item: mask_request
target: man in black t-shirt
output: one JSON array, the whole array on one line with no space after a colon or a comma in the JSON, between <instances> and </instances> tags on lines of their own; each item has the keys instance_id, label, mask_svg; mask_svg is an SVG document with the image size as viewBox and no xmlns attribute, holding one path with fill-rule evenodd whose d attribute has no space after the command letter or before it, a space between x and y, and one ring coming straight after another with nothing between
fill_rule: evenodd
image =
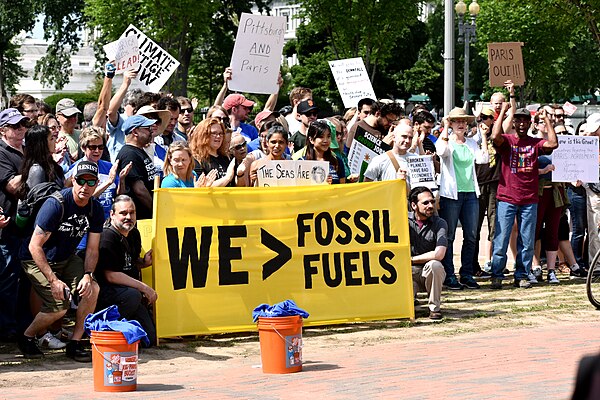
<instances>
[{"instance_id":1,"label":"man in black t-shirt","mask_svg":"<svg viewBox=\"0 0 600 400\"><path fill-rule=\"evenodd\" d=\"M47 330L54 322L60 320L66 313L74 297L79 299L72 339L66 346L66 355L78 362L91 362L91 353L82 347L80 340L84 332L84 320L87 315L94 311L99 288L95 281L94 272L98 258L98 247L104 219L104 212L98 200L92 197L98 183L98 164L88 161L81 161L76 167L75 173L72 178L73 187L60 190L60 196L53 195L46 200L38 212L32 236L24 240L20 253L22 266L36 293L42 300L42 307L19 341L19 347L26 358L38 358L43 356L35 336L42 336L39 342L52 341ZM75 254L77 246L86 232L88 236L85 260Z\"/></svg>"},{"instance_id":2,"label":"man in black t-shirt","mask_svg":"<svg viewBox=\"0 0 600 400\"><path fill-rule=\"evenodd\" d=\"M132 320L137 320L142 326L148 335L151 345L156 344L156 330L147 305L156 302L157 294L152 288L141 281L140 268L149 267L152 263L152 250L147 251L142 259L140 255L141 251L141 239L140 234L136 227L136 211L135 204L129 196L120 195L114 201L110 215L111 222L109 227L104 228L100 242L100 254L97 273L100 290L97 309L102 309L114 304L118 306L121 317Z\"/></svg>"},{"instance_id":3,"label":"man in black t-shirt","mask_svg":"<svg viewBox=\"0 0 600 400\"><path fill-rule=\"evenodd\" d=\"M132 167L125 180L126 186L126 192L133 200L136 206L139 219L152 219L152 211L154 180L155 175L158 173L150 156L144 151L144 147L151 143L155 132L158 127L156 119L149 119L141 115L134 115L126 119L122 128L125 135L125 140L126 144L122 147L117 156L119 163L118 173L131 162Z\"/></svg>"}]
</instances>

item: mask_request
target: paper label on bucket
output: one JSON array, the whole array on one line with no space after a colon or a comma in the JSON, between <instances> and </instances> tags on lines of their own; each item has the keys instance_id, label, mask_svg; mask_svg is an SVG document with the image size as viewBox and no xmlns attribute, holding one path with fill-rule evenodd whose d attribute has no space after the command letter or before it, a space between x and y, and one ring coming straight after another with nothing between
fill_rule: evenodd
<instances>
[{"instance_id":1,"label":"paper label on bucket","mask_svg":"<svg viewBox=\"0 0 600 400\"><path fill-rule=\"evenodd\" d=\"M137 365L138 357L135 352L121 352L117 353L113 352L103 352L104 364L104 386L126 386L135 385L137 382Z\"/></svg>"},{"instance_id":2,"label":"paper label on bucket","mask_svg":"<svg viewBox=\"0 0 600 400\"><path fill-rule=\"evenodd\" d=\"M287 348L286 351L286 368L297 367L302 365L302 337L301 333L296 335L286 336L285 340Z\"/></svg>"}]
</instances>

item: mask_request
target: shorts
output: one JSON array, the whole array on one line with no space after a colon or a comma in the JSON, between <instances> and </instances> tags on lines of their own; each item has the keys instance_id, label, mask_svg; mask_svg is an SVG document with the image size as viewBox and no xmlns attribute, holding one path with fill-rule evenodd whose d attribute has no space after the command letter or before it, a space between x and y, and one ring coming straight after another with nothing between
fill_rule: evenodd
<instances>
[{"instance_id":1,"label":"shorts","mask_svg":"<svg viewBox=\"0 0 600 400\"><path fill-rule=\"evenodd\" d=\"M41 312L48 313L54 313L69 309L70 305L69 301L56 300L52 295L50 283L32 259L27 261L21 261L22 266L31 283L34 290L42 300ZM50 267L57 277L69 287L72 293L76 292L77 285L84 275L84 261L78 256L74 254L66 260L59 262L49 262Z\"/></svg>"}]
</instances>

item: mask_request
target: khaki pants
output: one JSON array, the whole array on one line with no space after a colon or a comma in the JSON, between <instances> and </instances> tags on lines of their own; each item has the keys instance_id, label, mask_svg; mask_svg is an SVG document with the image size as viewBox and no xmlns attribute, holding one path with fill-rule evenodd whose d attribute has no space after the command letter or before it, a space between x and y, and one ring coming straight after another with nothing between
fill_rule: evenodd
<instances>
[{"instance_id":1,"label":"khaki pants","mask_svg":"<svg viewBox=\"0 0 600 400\"><path fill-rule=\"evenodd\" d=\"M432 260L423 265L413 265L412 267L413 287L415 295L419 292L427 292L429 296L428 303L430 311L440 311L442 286L446 276L444 268L440 261Z\"/></svg>"}]
</instances>

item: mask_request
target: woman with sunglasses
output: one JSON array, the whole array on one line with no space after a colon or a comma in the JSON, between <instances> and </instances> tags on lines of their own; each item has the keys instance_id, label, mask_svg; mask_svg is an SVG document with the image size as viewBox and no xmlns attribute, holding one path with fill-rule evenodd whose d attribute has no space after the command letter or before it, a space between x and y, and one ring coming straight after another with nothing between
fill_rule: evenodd
<instances>
[{"instance_id":1,"label":"woman with sunglasses","mask_svg":"<svg viewBox=\"0 0 600 400\"><path fill-rule=\"evenodd\" d=\"M304 160L329 161L329 173L327 179L328 183L333 184L346 183L346 173L343 161L337 156L333 152L331 148L331 128L326 120L318 120L310 123L307 131L306 152L304 156L299 159Z\"/></svg>"},{"instance_id":2,"label":"woman with sunglasses","mask_svg":"<svg viewBox=\"0 0 600 400\"><path fill-rule=\"evenodd\" d=\"M476 253L476 234L479 212L479 187L474 165L489 162L488 151L486 145L480 148L474 139L466 137L469 123L473 121L475 117L466 113L464 109L458 107L451 110L448 116L443 118L444 129L435 144L437 152L442 161L441 166L440 189L440 206L439 215L448 223L448 244L446 254L442 262L446 272L446 276L444 284L449 290L461 290L464 286L471 289L478 289L480 285L473 279L474 269L473 260ZM460 284L454 272L453 251L453 243L459 220L463 231L463 241L461 253Z\"/></svg>"},{"instance_id":3,"label":"woman with sunglasses","mask_svg":"<svg viewBox=\"0 0 600 400\"><path fill-rule=\"evenodd\" d=\"M161 188L183 188L206 187L210 187L214 181L217 175L217 171L213 168L207 175L201 174L199 177L194 170L193 157L190 148L182 141L176 141L171 144L168 149L164 165L164 178L161 184Z\"/></svg>"},{"instance_id":4,"label":"woman with sunglasses","mask_svg":"<svg viewBox=\"0 0 600 400\"><path fill-rule=\"evenodd\" d=\"M195 127L190 136L189 145L195 161L195 165L194 170L198 176L203 174L206 176L213 170L217 170L217 177L211 186L219 187L235 185L234 178L235 161L230 159L228 155L229 142L226 135L227 129L219 119L211 117L204 120Z\"/></svg>"}]
</instances>

